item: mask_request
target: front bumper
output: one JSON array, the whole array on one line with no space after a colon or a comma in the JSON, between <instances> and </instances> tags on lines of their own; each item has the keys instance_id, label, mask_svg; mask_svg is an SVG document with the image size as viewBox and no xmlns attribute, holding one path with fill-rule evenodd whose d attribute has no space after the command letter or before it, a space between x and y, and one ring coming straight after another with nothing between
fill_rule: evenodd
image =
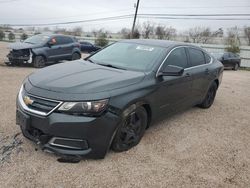
<instances>
[{"instance_id":1,"label":"front bumper","mask_svg":"<svg viewBox=\"0 0 250 188\"><path fill-rule=\"evenodd\" d=\"M40 145L42 149L52 152L59 155L75 155L84 157L89 158L104 158L104 157L110 146L113 137L117 129L120 119L118 116L110 112L106 112L106 113L99 117L89 117L69 115L61 113L54 112L46 116L42 116L31 113L23 109L20 103L17 98L16 123L20 126L24 136ZM57 143L55 145L55 139Z\"/></svg>"}]
</instances>

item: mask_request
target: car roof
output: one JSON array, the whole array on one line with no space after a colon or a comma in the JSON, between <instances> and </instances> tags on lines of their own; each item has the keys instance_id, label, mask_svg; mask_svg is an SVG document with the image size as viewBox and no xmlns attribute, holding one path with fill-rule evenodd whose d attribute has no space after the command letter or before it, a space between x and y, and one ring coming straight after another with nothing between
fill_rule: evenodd
<instances>
[{"instance_id":1,"label":"car roof","mask_svg":"<svg viewBox=\"0 0 250 188\"><path fill-rule=\"evenodd\" d=\"M38 35L51 37L64 36L74 38L74 36L67 35L59 34L38 34Z\"/></svg>"},{"instance_id":2,"label":"car roof","mask_svg":"<svg viewBox=\"0 0 250 188\"><path fill-rule=\"evenodd\" d=\"M167 40L150 39L128 39L119 41L120 42L134 43L136 44L149 45L161 47L167 48L175 46L191 46L196 48L200 48L200 47L190 44L182 42L171 41Z\"/></svg>"}]
</instances>

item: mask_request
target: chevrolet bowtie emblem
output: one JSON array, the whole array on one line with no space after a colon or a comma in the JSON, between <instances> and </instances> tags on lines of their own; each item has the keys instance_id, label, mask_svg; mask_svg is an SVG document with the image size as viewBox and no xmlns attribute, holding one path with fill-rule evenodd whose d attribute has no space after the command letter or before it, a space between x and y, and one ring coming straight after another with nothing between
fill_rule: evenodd
<instances>
[{"instance_id":1,"label":"chevrolet bowtie emblem","mask_svg":"<svg viewBox=\"0 0 250 188\"><path fill-rule=\"evenodd\" d=\"M23 100L26 105L30 105L33 104L34 101L31 99L29 98L31 97L25 96L24 95Z\"/></svg>"}]
</instances>

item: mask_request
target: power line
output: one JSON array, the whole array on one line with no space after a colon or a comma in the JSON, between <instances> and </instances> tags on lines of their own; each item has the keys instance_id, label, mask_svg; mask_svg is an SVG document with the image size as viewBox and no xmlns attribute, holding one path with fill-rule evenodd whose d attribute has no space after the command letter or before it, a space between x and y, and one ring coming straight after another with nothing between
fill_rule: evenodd
<instances>
[{"instance_id":1,"label":"power line","mask_svg":"<svg viewBox=\"0 0 250 188\"><path fill-rule=\"evenodd\" d=\"M147 9L151 9L154 8L153 9L157 8L158 9L208 9L206 8L210 9L208 8L216 9L231 8L243 8L250 7L250 6L246 5L248 6L224 6L220 7L216 6L217 7L205 6L199 6L195 7L197 6L191 7L166 7L162 6L160 7L156 6L154 7L155 6L151 7L143 6L140 8L144 9L143 8Z\"/></svg>"},{"instance_id":2,"label":"power line","mask_svg":"<svg viewBox=\"0 0 250 188\"><path fill-rule=\"evenodd\" d=\"M138 14L142 16L143 16L147 15L145 16L174 16L178 17L180 16L195 17L199 16L202 17L212 17L216 16L217 17L222 17L220 16L224 17L239 16L250 16L250 14L243 14L239 13L241 14Z\"/></svg>"},{"instance_id":3,"label":"power line","mask_svg":"<svg viewBox=\"0 0 250 188\"><path fill-rule=\"evenodd\" d=\"M3 0L1 1L0 2L1 3L10 3L16 1L20 1L18 0Z\"/></svg>"},{"instance_id":4,"label":"power line","mask_svg":"<svg viewBox=\"0 0 250 188\"><path fill-rule=\"evenodd\" d=\"M250 18L208 18L200 17L202 18L197 17L193 18L194 17L174 17L160 16L154 17L148 16L144 16L138 15L139 18L149 18L160 19L173 20L171 19L180 20L219 20L224 21L222 20L227 21L242 20L250 20Z\"/></svg>"},{"instance_id":5,"label":"power line","mask_svg":"<svg viewBox=\"0 0 250 188\"><path fill-rule=\"evenodd\" d=\"M0 24L0 25L17 26L45 26L62 25L66 25L79 23L92 22L99 21L112 20L116 20L123 19L132 18L133 15L131 14L127 15L118 16L110 17L100 18L94 19L82 20L74 21L64 22L48 23L32 24Z\"/></svg>"},{"instance_id":6,"label":"power line","mask_svg":"<svg viewBox=\"0 0 250 188\"><path fill-rule=\"evenodd\" d=\"M137 14L139 18L144 18L163 19L180 19L185 20L183 19L198 20L250 20L250 17L246 18L248 16L250 16L250 14ZM62 25L66 25L80 23L85 23L101 21L121 20L122 19L129 19L133 18L134 14L126 14L128 15L124 15L109 17L99 18L73 21L63 22L48 23L30 24L8 24L6 25L13 26L45 26ZM242 16L239 18L235 18L238 16ZM233 18L229 18L227 17L231 17L234 16ZM245 18L241 18L242 17L246 17Z\"/></svg>"}]
</instances>

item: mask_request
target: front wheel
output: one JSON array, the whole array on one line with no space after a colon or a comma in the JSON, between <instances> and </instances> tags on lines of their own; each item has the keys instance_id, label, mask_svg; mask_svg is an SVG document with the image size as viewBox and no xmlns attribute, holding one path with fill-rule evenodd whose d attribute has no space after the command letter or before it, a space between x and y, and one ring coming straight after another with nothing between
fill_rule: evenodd
<instances>
[{"instance_id":1,"label":"front wheel","mask_svg":"<svg viewBox=\"0 0 250 188\"><path fill-rule=\"evenodd\" d=\"M208 91L205 98L202 103L198 105L199 107L203 108L207 108L211 107L212 103L213 104L216 94L218 85L217 87L217 84L214 82L213 82Z\"/></svg>"},{"instance_id":2,"label":"front wheel","mask_svg":"<svg viewBox=\"0 0 250 188\"><path fill-rule=\"evenodd\" d=\"M33 66L36 68L41 68L45 66L46 62L44 57L42 56L36 56L34 57Z\"/></svg>"},{"instance_id":3,"label":"front wheel","mask_svg":"<svg viewBox=\"0 0 250 188\"><path fill-rule=\"evenodd\" d=\"M111 146L112 150L119 152L126 151L137 145L140 141L144 134L147 124L147 113L145 109L141 106L139 107L138 107L127 115L124 116L119 128L118 129Z\"/></svg>"},{"instance_id":4,"label":"front wheel","mask_svg":"<svg viewBox=\"0 0 250 188\"><path fill-rule=\"evenodd\" d=\"M81 58L81 55L78 53L73 53L72 58L72 60L77 60Z\"/></svg>"},{"instance_id":5,"label":"front wheel","mask_svg":"<svg viewBox=\"0 0 250 188\"><path fill-rule=\"evenodd\" d=\"M233 68L233 70L237 71L239 69L239 65L240 64L236 63Z\"/></svg>"}]
</instances>

